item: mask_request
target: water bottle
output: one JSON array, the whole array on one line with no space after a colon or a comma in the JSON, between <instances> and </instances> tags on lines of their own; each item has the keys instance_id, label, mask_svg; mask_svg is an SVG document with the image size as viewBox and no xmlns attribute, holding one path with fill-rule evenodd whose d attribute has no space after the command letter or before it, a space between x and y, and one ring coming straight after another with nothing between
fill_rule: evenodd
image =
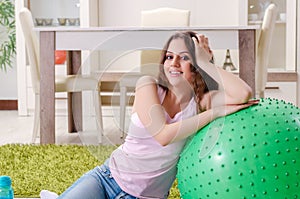
<instances>
[{"instance_id":1,"label":"water bottle","mask_svg":"<svg viewBox=\"0 0 300 199\"><path fill-rule=\"evenodd\" d=\"M11 185L12 181L11 183L11 178L8 176L0 176L0 199L13 199L14 197L13 189Z\"/></svg>"}]
</instances>

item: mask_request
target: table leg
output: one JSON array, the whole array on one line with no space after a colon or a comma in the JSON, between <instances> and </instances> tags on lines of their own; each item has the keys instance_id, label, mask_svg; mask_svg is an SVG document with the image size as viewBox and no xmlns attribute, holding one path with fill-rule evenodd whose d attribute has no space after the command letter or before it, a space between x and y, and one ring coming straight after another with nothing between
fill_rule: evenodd
<instances>
[{"instance_id":1,"label":"table leg","mask_svg":"<svg viewBox=\"0 0 300 199\"><path fill-rule=\"evenodd\" d=\"M256 59L255 61L256 55L256 40L255 38L256 34L255 30L239 30L239 63L240 67L239 68L240 74L240 78L244 80L252 89L253 97L255 97L255 65Z\"/></svg>"},{"instance_id":2,"label":"table leg","mask_svg":"<svg viewBox=\"0 0 300 199\"><path fill-rule=\"evenodd\" d=\"M43 144L55 143L55 66L55 36L54 32L40 32L40 143Z\"/></svg>"},{"instance_id":3,"label":"table leg","mask_svg":"<svg viewBox=\"0 0 300 199\"><path fill-rule=\"evenodd\" d=\"M73 93L68 93L68 132L75 132L82 131L82 93L80 92L75 92ZM67 56L67 73L70 74L81 74L81 51L68 51Z\"/></svg>"}]
</instances>

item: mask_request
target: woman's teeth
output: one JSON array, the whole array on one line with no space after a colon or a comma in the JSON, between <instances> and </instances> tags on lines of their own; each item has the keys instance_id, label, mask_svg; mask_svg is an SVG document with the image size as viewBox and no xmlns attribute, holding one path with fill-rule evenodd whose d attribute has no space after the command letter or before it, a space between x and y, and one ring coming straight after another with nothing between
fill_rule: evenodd
<instances>
[{"instance_id":1,"label":"woman's teeth","mask_svg":"<svg viewBox=\"0 0 300 199\"><path fill-rule=\"evenodd\" d=\"M182 72L178 71L170 71L170 74L182 74Z\"/></svg>"}]
</instances>

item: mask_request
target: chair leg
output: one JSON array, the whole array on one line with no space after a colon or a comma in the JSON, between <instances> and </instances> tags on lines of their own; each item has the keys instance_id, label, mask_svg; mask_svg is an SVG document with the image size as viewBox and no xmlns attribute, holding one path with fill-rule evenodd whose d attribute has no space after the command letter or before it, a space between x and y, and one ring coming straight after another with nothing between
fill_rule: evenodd
<instances>
[{"instance_id":1,"label":"chair leg","mask_svg":"<svg viewBox=\"0 0 300 199\"><path fill-rule=\"evenodd\" d=\"M121 138L125 137L124 136L125 130L125 120L126 104L126 98L127 98L126 94L127 90L126 86L121 86L120 89L120 128L122 132Z\"/></svg>"},{"instance_id":2,"label":"chair leg","mask_svg":"<svg viewBox=\"0 0 300 199\"><path fill-rule=\"evenodd\" d=\"M35 94L35 106L34 117L34 121L32 137L32 143L35 143L37 137L39 133L40 121L40 101L39 101L40 99L39 94Z\"/></svg>"},{"instance_id":3,"label":"chair leg","mask_svg":"<svg viewBox=\"0 0 300 199\"><path fill-rule=\"evenodd\" d=\"M264 98L265 96L264 95L264 91L258 91L257 93L257 97L260 98Z\"/></svg>"},{"instance_id":4,"label":"chair leg","mask_svg":"<svg viewBox=\"0 0 300 199\"><path fill-rule=\"evenodd\" d=\"M98 135L98 142L101 143L102 143L103 131L103 125L102 108L102 104L101 100L100 91L97 91L95 97L95 101L94 99L95 105L96 121L97 128L98 132L101 132Z\"/></svg>"}]
</instances>

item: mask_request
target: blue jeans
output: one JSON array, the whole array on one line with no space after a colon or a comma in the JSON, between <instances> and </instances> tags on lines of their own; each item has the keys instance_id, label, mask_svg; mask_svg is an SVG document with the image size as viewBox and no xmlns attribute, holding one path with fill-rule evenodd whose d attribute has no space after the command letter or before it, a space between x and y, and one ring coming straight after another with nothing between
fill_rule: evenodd
<instances>
[{"instance_id":1,"label":"blue jeans","mask_svg":"<svg viewBox=\"0 0 300 199\"><path fill-rule=\"evenodd\" d=\"M111 175L109 168L106 164L96 167L90 171L85 174L80 178L70 187L63 193L57 199L137 199L136 197L132 196L121 190L119 186L115 181Z\"/></svg>"}]
</instances>

